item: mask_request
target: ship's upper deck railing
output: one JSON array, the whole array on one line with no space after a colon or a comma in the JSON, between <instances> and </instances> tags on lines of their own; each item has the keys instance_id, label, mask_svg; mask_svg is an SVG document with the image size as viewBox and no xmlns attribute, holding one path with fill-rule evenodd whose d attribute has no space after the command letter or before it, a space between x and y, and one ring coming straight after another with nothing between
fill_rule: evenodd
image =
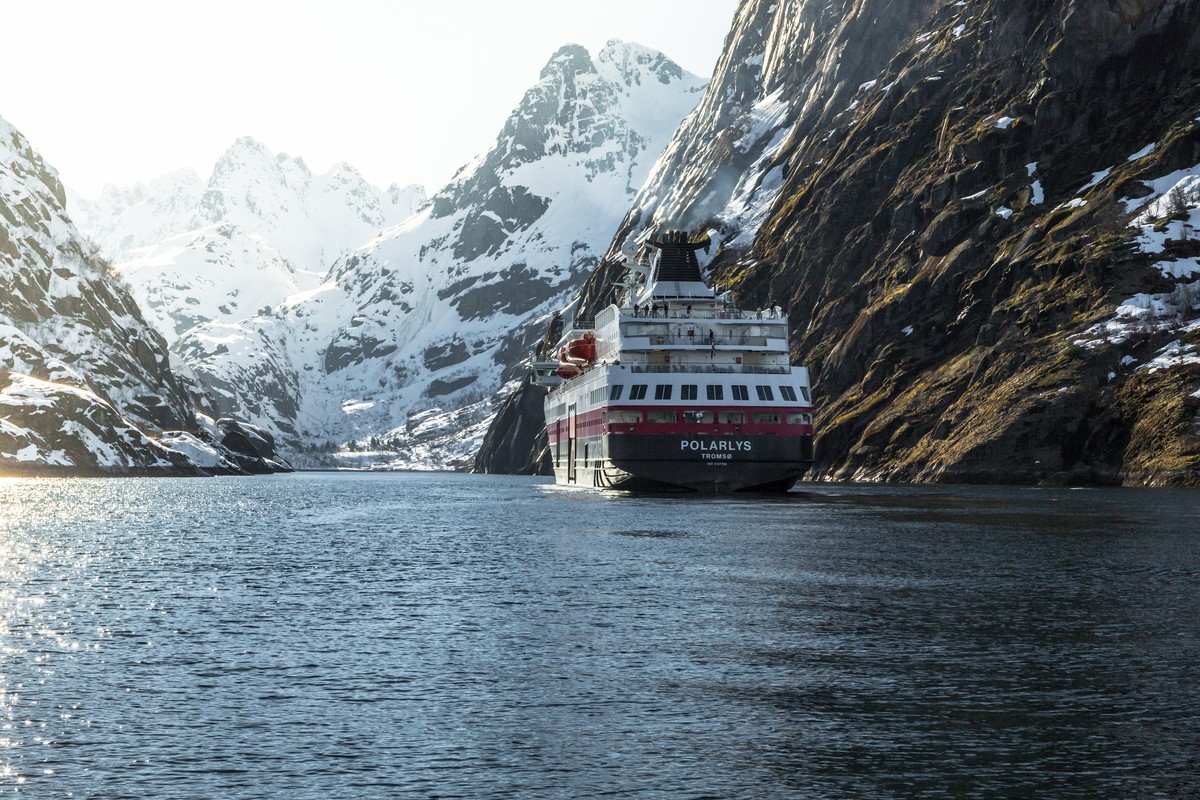
<instances>
[{"instance_id":1,"label":"ship's upper deck railing","mask_svg":"<svg viewBox=\"0 0 1200 800\"><path fill-rule=\"evenodd\" d=\"M651 333L639 334L635 333L625 340L625 348L630 349L638 349L638 340L645 340L648 345L681 345L696 348L705 349L711 346L721 347L734 346L743 348L752 347L766 348L769 343L768 337L745 335L732 335L726 334L710 338L705 335L652 334ZM775 341L784 342L784 336L775 337Z\"/></svg>"},{"instance_id":2,"label":"ship's upper deck railing","mask_svg":"<svg viewBox=\"0 0 1200 800\"><path fill-rule=\"evenodd\" d=\"M734 374L786 374L791 370L789 366L727 365L687 364L625 364L632 373L703 373Z\"/></svg>"},{"instance_id":3,"label":"ship's upper deck railing","mask_svg":"<svg viewBox=\"0 0 1200 800\"><path fill-rule=\"evenodd\" d=\"M750 311L730 307L702 308L678 308L672 307L667 310L649 311L644 309L636 313L630 308L621 308L621 320L669 319L676 320L701 319L739 320L777 320L787 318L782 312L777 312L772 309L765 309Z\"/></svg>"},{"instance_id":4,"label":"ship's upper deck railing","mask_svg":"<svg viewBox=\"0 0 1200 800\"><path fill-rule=\"evenodd\" d=\"M594 319L577 318L573 326L574 330L584 331L608 324L619 318L621 322L636 320L668 320L685 321L689 320L762 321L769 320L784 321L788 318L778 306L751 311L742 309L731 304L706 301L693 304L678 301L641 307L635 312L634 308L610 306L600 311Z\"/></svg>"}]
</instances>

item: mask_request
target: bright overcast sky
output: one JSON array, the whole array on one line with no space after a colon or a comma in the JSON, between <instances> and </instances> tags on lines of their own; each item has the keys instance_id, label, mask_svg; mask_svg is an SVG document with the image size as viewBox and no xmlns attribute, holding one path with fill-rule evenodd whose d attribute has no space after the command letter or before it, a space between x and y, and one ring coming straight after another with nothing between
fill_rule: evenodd
<instances>
[{"instance_id":1,"label":"bright overcast sky","mask_svg":"<svg viewBox=\"0 0 1200 800\"><path fill-rule=\"evenodd\" d=\"M376 184L419 182L436 191L465 162L488 147L511 110L558 46L574 42L595 53L612 37L657 48L695 74L709 77L734 14L738 0L525 0L341 1L209 0L202 2L111 0L0 0L5 31L0 116L22 130L68 185L91 197L106 183L143 181L188 165L206 177L216 159L238 136L254 136L273 150L303 157L313 171L323 171L346 160Z\"/></svg>"}]
</instances>

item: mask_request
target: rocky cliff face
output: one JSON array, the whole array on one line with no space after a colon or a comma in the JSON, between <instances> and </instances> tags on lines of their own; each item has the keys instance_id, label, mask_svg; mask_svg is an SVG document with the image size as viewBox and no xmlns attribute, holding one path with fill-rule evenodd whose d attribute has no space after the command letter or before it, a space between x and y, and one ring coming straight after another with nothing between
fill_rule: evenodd
<instances>
[{"instance_id":1,"label":"rocky cliff face","mask_svg":"<svg viewBox=\"0 0 1200 800\"><path fill-rule=\"evenodd\" d=\"M293 449L319 459L349 440L354 450L342 450L343 462L404 466L460 466L468 462L494 411L492 398L502 385L519 377L518 363L526 357L535 322L563 304L593 269L632 198L670 134L699 98L704 83L653 50L614 40L595 57L576 45L557 51L506 122L492 147L468 164L417 213L334 264L324 284L249 320L198 327L180 339L175 349L215 392L224 411L256 421Z\"/></svg>"},{"instance_id":2,"label":"rocky cliff face","mask_svg":"<svg viewBox=\"0 0 1200 800\"><path fill-rule=\"evenodd\" d=\"M748 303L784 303L791 314L796 360L812 366L819 405L816 476L863 479L1200 483L1200 321L1200 270L1194 230L1200 211L1200 2L1178 0L974 2L966 3L867 0L833 2L743 2L717 74L697 114L685 123L616 236L617 244L656 222L711 226L722 244L709 265L715 281ZM607 301L613 271L599 269L581 295L585 315Z\"/></svg>"},{"instance_id":3,"label":"rocky cliff face","mask_svg":"<svg viewBox=\"0 0 1200 800\"><path fill-rule=\"evenodd\" d=\"M350 164L338 164L322 176L312 173L302 159L274 153L251 137L237 140L219 159L206 183L187 170L161 177L147 185L107 186L96 201L71 196L71 206L81 228L98 246L132 290L148 319L170 343L187 330L206 321L235 322L278 304L295 293L317 287L333 262L413 213L427 198L420 186L380 188L370 185Z\"/></svg>"},{"instance_id":4,"label":"rocky cliff face","mask_svg":"<svg viewBox=\"0 0 1200 800\"><path fill-rule=\"evenodd\" d=\"M129 292L106 271L106 264L90 250L65 213L65 195L57 176L16 129L0 118L0 283L5 287L0 297L0 471L27 473L45 469L99 471L190 471L189 460L157 443L143 432L192 426L192 408L187 389L171 369L164 341L144 321Z\"/></svg>"}]
</instances>

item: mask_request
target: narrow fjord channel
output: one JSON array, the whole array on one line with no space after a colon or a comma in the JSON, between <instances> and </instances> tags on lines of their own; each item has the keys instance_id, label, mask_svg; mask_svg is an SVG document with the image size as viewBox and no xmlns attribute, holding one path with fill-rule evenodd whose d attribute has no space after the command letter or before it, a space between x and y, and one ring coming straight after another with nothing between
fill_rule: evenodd
<instances>
[{"instance_id":1,"label":"narrow fjord channel","mask_svg":"<svg viewBox=\"0 0 1200 800\"><path fill-rule=\"evenodd\" d=\"M300 474L259 479L14 480L0 484L0 790L32 797L818 798L924 796L1185 797L1200 794L1200 546L1194 493L1167 491L805 485L781 498L649 498L566 490L539 479L430 474Z\"/></svg>"}]
</instances>

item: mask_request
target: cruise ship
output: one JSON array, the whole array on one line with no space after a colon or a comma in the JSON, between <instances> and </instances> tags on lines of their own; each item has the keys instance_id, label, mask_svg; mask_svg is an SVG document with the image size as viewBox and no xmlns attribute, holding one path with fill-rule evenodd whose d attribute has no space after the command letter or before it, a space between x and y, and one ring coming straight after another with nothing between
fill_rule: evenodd
<instances>
[{"instance_id":1,"label":"cruise ship","mask_svg":"<svg viewBox=\"0 0 1200 800\"><path fill-rule=\"evenodd\" d=\"M671 230L646 241L653 255L648 265L627 254L619 301L596 314L593 322L577 319L550 353L544 351L533 360L533 381L548 388L544 408L550 455L558 484L635 491L684 491L714 493L788 490L812 462L812 401L808 369L790 364L788 319L779 308L742 310L718 296L703 280L696 252L708 242L691 240L686 232Z\"/></svg>"}]
</instances>

